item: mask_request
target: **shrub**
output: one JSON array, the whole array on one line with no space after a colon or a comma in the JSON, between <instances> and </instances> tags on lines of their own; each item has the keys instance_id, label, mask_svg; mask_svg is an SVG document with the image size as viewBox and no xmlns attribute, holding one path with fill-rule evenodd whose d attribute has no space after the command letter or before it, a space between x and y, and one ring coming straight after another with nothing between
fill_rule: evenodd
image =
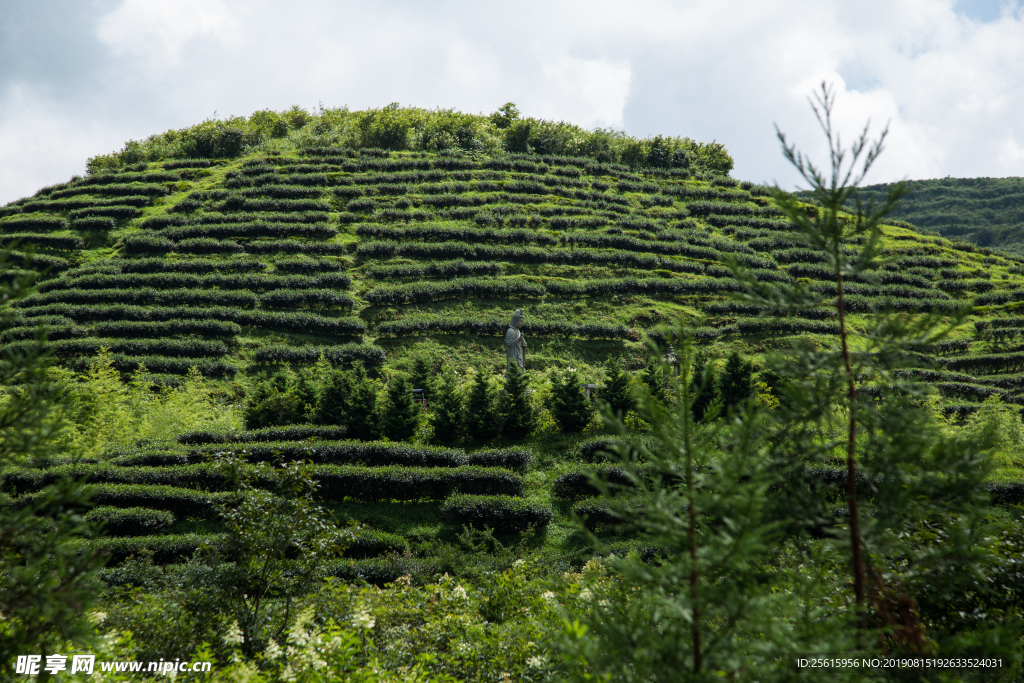
<instances>
[{"instance_id":1,"label":"shrub","mask_svg":"<svg viewBox=\"0 0 1024 683\"><path fill-rule=\"evenodd\" d=\"M22 233L0 234L0 246L7 246L33 245L41 248L66 251L85 249L85 242L78 236L59 236Z\"/></svg>"},{"instance_id":2,"label":"shrub","mask_svg":"<svg viewBox=\"0 0 1024 683\"><path fill-rule=\"evenodd\" d=\"M292 259L279 259L274 261L274 267L276 271L286 273L297 273L308 274L324 272L336 272L343 269L343 265L338 262L325 259L303 258L294 258Z\"/></svg>"},{"instance_id":3,"label":"shrub","mask_svg":"<svg viewBox=\"0 0 1024 683\"><path fill-rule=\"evenodd\" d=\"M180 535L146 536L127 538L104 538L91 541L86 546L91 550L109 558L107 567L117 566L130 557L151 554L152 560L155 564L168 564L188 560L202 544L218 541L222 537L218 535L207 536L192 534Z\"/></svg>"},{"instance_id":4,"label":"shrub","mask_svg":"<svg viewBox=\"0 0 1024 683\"><path fill-rule=\"evenodd\" d=\"M91 522L102 524L105 534L111 536L139 536L156 534L166 530L174 523L175 519L173 513L163 510L156 510L148 508L130 508L126 509L108 506L100 506L91 510L85 515L85 519Z\"/></svg>"},{"instance_id":5,"label":"shrub","mask_svg":"<svg viewBox=\"0 0 1024 683\"><path fill-rule=\"evenodd\" d=\"M599 489L593 485L591 478L595 476L612 486L626 488L632 485L625 469L617 466L598 466L586 468L575 467L559 476L552 485L552 495L560 499L572 499L599 495Z\"/></svg>"},{"instance_id":6,"label":"shrub","mask_svg":"<svg viewBox=\"0 0 1024 683\"><path fill-rule=\"evenodd\" d=\"M321 307L344 307L351 308L354 302L351 298L330 289L276 289L278 290L259 296L260 303L265 306L286 307L308 306Z\"/></svg>"},{"instance_id":7,"label":"shrub","mask_svg":"<svg viewBox=\"0 0 1024 683\"><path fill-rule=\"evenodd\" d=\"M15 231L28 230L63 230L68 228L68 223L65 219L57 217L20 217L12 220L0 222L0 230L6 231L11 230Z\"/></svg>"},{"instance_id":8,"label":"shrub","mask_svg":"<svg viewBox=\"0 0 1024 683\"><path fill-rule=\"evenodd\" d=\"M360 529L348 543L345 548L343 555L348 558L359 559L371 558L389 554L401 554L408 551L409 543L402 537L394 534L371 529Z\"/></svg>"},{"instance_id":9,"label":"shrub","mask_svg":"<svg viewBox=\"0 0 1024 683\"><path fill-rule=\"evenodd\" d=\"M371 364L380 364L386 361L386 352L379 347L370 345L349 344L340 346L300 348L281 346L270 346L259 349L253 356L253 362L260 364L297 363L315 363L322 355L329 361L333 363L340 363L358 360Z\"/></svg>"},{"instance_id":10,"label":"shrub","mask_svg":"<svg viewBox=\"0 0 1024 683\"><path fill-rule=\"evenodd\" d=\"M71 228L76 230L87 231L102 231L111 230L116 227L116 221L112 218L91 217L93 218L81 218L76 220L71 223Z\"/></svg>"},{"instance_id":11,"label":"shrub","mask_svg":"<svg viewBox=\"0 0 1024 683\"><path fill-rule=\"evenodd\" d=\"M179 319L160 322L144 322L126 321L104 322L96 323L92 329L93 334L104 337L160 337L170 335L194 335L206 337L232 337L241 333L241 326L236 323L214 320Z\"/></svg>"},{"instance_id":12,"label":"shrub","mask_svg":"<svg viewBox=\"0 0 1024 683\"><path fill-rule=\"evenodd\" d=\"M463 467L446 469L390 467L365 468L334 466L322 466L317 468L315 476L320 485L320 494L325 498L332 500L351 498L368 501L391 500L442 500L454 493L462 493L488 495L522 495L523 481L513 472L497 468Z\"/></svg>"},{"instance_id":13,"label":"shrub","mask_svg":"<svg viewBox=\"0 0 1024 683\"><path fill-rule=\"evenodd\" d=\"M257 301L256 295L246 291L233 291L194 289L159 289L143 287L132 289L60 290L34 295L24 301L29 304L66 303L79 304L116 303L179 304L194 305L211 304L231 305L241 307L254 307Z\"/></svg>"},{"instance_id":14,"label":"shrub","mask_svg":"<svg viewBox=\"0 0 1024 683\"><path fill-rule=\"evenodd\" d=\"M200 445L218 443L245 443L275 441L298 441L313 439L331 441L343 438L347 430L345 426L320 426L307 425L279 428L273 428L236 432L214 432L200 431L181 434L175 438L178 443L188 445Z\"/></svg>"},{"instance_id":15,"label":"shrub","mask_svg":"<svg viewBox=\"0 0 1024 683\"><path fill-rule=\"evenodd\" d=\"M535 503L530 503L522 499L508 496L463 495L454 496L446 500L441 509L444 520L448 524L469 526L482 529L489 528L500 534L521 532L531 527L538 529L546 527L553 518L553 512L546 506Z\"/></svg>"},{"instance_id":16,"label":"shrub","mask_svg":"<svg viewBox=\"0 0 1024 683\"><path fill-rule=\"evenodd\" d=\"M97 206L75 210L69 213L69 218L73 221L80 218L91 217L106 217L123 220L134 218L140 214L140 210L132 206L118 206Z\"/></svg>"}]
</instances>

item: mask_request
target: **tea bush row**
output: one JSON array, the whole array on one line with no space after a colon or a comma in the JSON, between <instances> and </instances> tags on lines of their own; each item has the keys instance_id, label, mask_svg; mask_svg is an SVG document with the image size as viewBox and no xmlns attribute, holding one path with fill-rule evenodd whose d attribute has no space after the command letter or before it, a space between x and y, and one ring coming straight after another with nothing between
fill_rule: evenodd
<instances>
[{"instance_id":1,"label":"tea bush row","mask_svg":"<svg viewBox=\"0 0 1024 683\"><path fill-rule=\"evenodd\" d=\"M442 517L446 523L460 527L467 526L479 529L493 529L496 533L505 534L521 532L528 528L543 529L553 520L553 513L548 506L505 495L489 496L460 494L447 499L441 507Z\"/></svg>"},{"instance_id":2,"label":"tea bush row","mask_svg":"<svg viewBox=\"0 0 1024 683\"><path fill-rule=\"evenodd\" d=\"M399 255L438 259L503 260L526 263L545 263L567 265L605 264L649 270L663 269L702 275L705 271L703 264L692 261L677 261L670 257L662 258L652 255L621 251L601 251L584 249L562 250L549 250L531 247L511 247L495 245L473 245L460 242L425 243L402 243L391 241L375 241L361 244L357 247L356 255L365 258L386 258Z\"/></svg>"},{"instance_id":3,"label":"tea bush row","mask_svg":"<svg viewBox=\"0 0 1024 683\"><path fill-rule=\"evenodd\" d=\"M488 321L472 319L444 319L427 320L403 320L380 323L373 330L379 336L404 336L433 333L450 334L468 334L503 336L509 325L508 321ZM524 323L522 328L525 333L542 336L576 337L587 339L618 339L629 338L631 334L630 329L622 325L613 325L590 323L579 324L554 322L550 323L532 322Z\"/></svg>"},{"instance_id":4,"label":"tea bush row","mask_svg":"<svg viewBox=\"0 0 1024 683\"><path fill-rule=\"evenodd\" d=\"M178 443L186 445L201 445L215 443L245 443L275 441L300 441L309 439L328 440L339 440L345 436L347 429L343 426L326 426L303 425L287 427L275 427L253 430L230 432L220 432L198 431L182 433L175 438Z\"/></svg>"},{"instance_id":5,"label":"tea bush row","mask_svg":"<svg viewBox=\"0 0 1024 683\"><path fill-rule=\"evenodd\" d=\"M86 193L94 195L123 196L148 196L152 197L165 196L171 194L171 190L166 185L157 183L145 183L134 182L130 183L120 183L93 185L79 185L52 193L49 196L55 199Z\"/></svg>"},{"instance_id":6,"label":"tea bush row","mask_svg":"<svg viewBox=\"0 0 1024 683\"><path fill-rule=\"evenodd\" d=\"M240 325L285 332L296 332L326 334L362 334L366 329L361 320L350 318L331 318L305 312L246 310L229 307L198 308L187 306L174 307L121 305L107 306L81 306L57 303L39 307L27 308L22 312L27 316L44 315L61 315L77 321L167 321L178 319L217 320L236 323Z\"/></svg>"},{"instance_id":7,"label":"tea bush row","mask_svg":"<svg viewBox=\"0 0 1024 683\"><path fill-rule=\"evenodd\" d=\"M267 237L271 238L292 237L311 239L328 239L338 235L337 229L325 224L294 223L270 223L257 222L253 223L228 223L193 225L165 229L159 233L160 237L176 242L186 239L204 237L221 239L230 238L254 238Z\"/></svg>"},{"instance_id":8,"label":"tea bush row","mask_svg":"<svg viewBox=\"0 0 1024 683\"><path fill-rule=\"evenodd\" d=\"M111 259L102 263L104 271L126 273L146 273L169 272L196 273L231 272L262 272L268 267L268 263L248 258L216 259L201 259L173 260L162 258L137 258L135 259Z\"/></svg>"},{"instance_id":9,"label":"tea bush row","mask_svg":"<svg viewBox=\"0 0 1024 683\"><path fill-rule=\"evenodd\" d=\"M531 461L531 452L520 449L496 449L476 451L468 454L458 449L414 446L400 443L354 441L320 441L308 443L289 441L259 443L241 447L248 460L254 462L271 462L278 458L289 460L307 460L319 464L345 465L356 464L373 467L397 465L409 467L442 467L447 468L468 466L499 467L516 471L525 471ZM203 453L231 449L232 445L226 444L209 444L207 448L190 451L189 457L200 457Z\"/></svg>"},{"instance_id":10,"label":"tea bush row","mask_svg":"<svg viewBox=\"0 0 1024 683\"><path fill-rule=\"evenodd\" d=\"M370 269L367 274L371 277L377 279L393 279L415 277L446 277L492 275L499 275L503 272L501 264L490 262L469 262L462 260L452 260L450 261L438 261L423 265L410 265L378 267Z\"/></svg>"},{"instance_id":11,"label":"tea bush row","mask_svg":"<svg viewBox=\"0 0 1024 683\"><path fill-rule=\"evenodd\" d=\"M146 287L188 289L205 289L216 287L226 291L242 289L252 292L287 289L297 290L331 288L346 289L352 284L349 275L331 273L314 276L288 275L219 274L198 274L174 272L91 274L76 277L74 273L60 278L49 280L38 287L39 292L59 290L85 290Z\"/></svg>"},{"instance_id":12,"label":"tea bush row","mask_svg":"<svg viewBox=\"0 0 1024 683\"><path fill-rule=\"evenodd\" d=\"M315 347L308 347L300 348L284 346L269 346L258 349L253 355L252 362L260 364L305 363L315 363L322 355L327 360L333 363L341 363L361 360L368 364L376 365L386 362L386 353L382 348L370 345L348 344L339 346Z\"/></svg>"},{"instance_id":13,"label":"tea bush row","mask_svg":"<svg viewBox=\"0 0 1024 683\"><path fill-rule=\"evenodd\" d=\"M124 373L134 373L144 366L151 373L178 375L185 375L194 367L205 377L214 379L221 378L231 379L237 374L238 368L230 364L199 359L175 358L160 356L130 356L122 354L115 354L111 356L112 366L117 370ZM79 358L67 363L74 369L78 371L86 371L91 365L94 359L88 358Z\"/></svg>"},{"instance_id":14,"label":"tea bush row","mask_svg":"<svg viewBox=\"0 0 1024 683\"><path fill-rule=\"evenodd\" d=\"M0 246L13 246L32 245L40 248L64 251L80 250L85 248L85 242L78 236L59 236L28 233L0 234Z\"/></svg>"},{"instance_id":15,"label":"tea bush row","mask_svg":"<svg viewBox=\"0 0 1024 683\"><path fill-rule=\"evenodd\" d=\"M139 536L156 534L165 531L173 525L175 520L173 513L163 510L156 510L149 508L120 508L109 506L99 506L89 511L85 516L86 521L102 525L102 533L107 536Z\"/></svg>"},{"instance_id":16,"label":"tea bush row","mask_svg":"<svg viewBox=\"0 0 1024 683\"><path fill-rule=\"evenodd\" d=\"M147 218L140 222L140 227L153 230L160 230L170 227L178 227L188 225L198 225L236 223L328 223L330 216L328 212L312 212L272 213L248 213L242 212L226 214L213 212L185 216L164 214Z\"/></svg>"},{"instance_id":17,"label":"tea bush row","mask_svg":"<svg viewBox=\"0 0 1024 683\"><path fill-rule=\"evenodd\" d=\"M242 327L234 322L215 320L189 319L173 319L168 321L154 322L120 321L98 322L92 326L92 331L95 335L105 337L160 337L172 335L195 335L203 337L232 337L242 333Z\"/></svg>"},{"instance_id":18,"label":"tea bush row","mask_svg":"<svg viewBox=\"0 0 1024 683\"><path fill-rule=\"evenodd\" d=\"M176 358L204 358L221 357L227 354L228 348L222 341L216 340L186 339L123 339L101 338L81 338L48 343L48 346L60 357L75 355L94 355L103 347L113 352L134 355L155 355Z\"/></svg>"},{"instance_id":19,"label":"tea bush row","mask_svg":"<svg viewBox=\"0 0 1024 683\"><path fill-rule=\"evenodd\" d=\"M320 486L319 495L325 499L338 501L348 498L371 502L390 500L443 500L456 493L483 495L500 495L519 496L523 494L524 483L518 475L506 469L469 466L452 468L362 467L326 465L316 467L314 475Z\"/></svg>"}]
</instances>

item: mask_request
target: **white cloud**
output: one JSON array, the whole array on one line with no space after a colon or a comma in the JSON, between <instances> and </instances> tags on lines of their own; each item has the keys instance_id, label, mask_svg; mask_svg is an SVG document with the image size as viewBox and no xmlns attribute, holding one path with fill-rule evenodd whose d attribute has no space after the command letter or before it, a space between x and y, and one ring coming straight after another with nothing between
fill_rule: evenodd
<instances>
[{"instance_id":1,"label":"white cloud","mask_svg":"<svg viewBox=\"0 0 1024 683\"><path fill-rule=\"evenodd\" d=\"M837 123L847 141L871 118L875 132L890 121L888 148L868 180L878 182L902 178L1024 175L1024 128L1017 123L1024 106L1024 13L1014 5L985 23L962 15L953 0L865 0L854 5L840 0L720 0L716 2L527 0L514 6L443 0L429 3L296 0L287 4L265 0L125 0L90 27L107 56L94 62L92 85L67 94L42 82L24 82L0 101L0 193L3 202L81 171L85 157L120 147L125 139L196 123L216 111L223 115L299 105L374 107L392 102L486 113L512 99L529 115L572 121L586 127L613 126L641 136L662 133L723 142L736 158L736 177L793 184L797 178L783 160L772 128L774 122L817 161L826 161L826 150L805 99L823 78L837 86Z\"/></svg>"},{"instance_id":2,"label":"white cloud","mask_svg":"<svg viewBox=\"0 0 1024 683\"><path fill-rule=\"evenodd\" d=\"M111 48L116 55L132 58L142 58L150 67L160 69L180 65L185 48L191 43L203 40L226 40L232 36L235 23L223 0L125 0L123 4L100 20L97 32L99 39Z\"/></svg>"}]
</instances>

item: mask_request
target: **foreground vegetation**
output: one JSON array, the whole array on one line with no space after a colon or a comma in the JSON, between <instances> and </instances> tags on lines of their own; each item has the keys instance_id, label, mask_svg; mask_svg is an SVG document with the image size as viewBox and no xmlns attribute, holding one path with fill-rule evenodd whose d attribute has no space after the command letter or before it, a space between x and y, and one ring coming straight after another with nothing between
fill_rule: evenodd
<instances>
[{"instance_id":1,"label":"foreground vegetation","mask_svg":"<svg viewBox=\"0 0 1024 683\"><path fill-rule=\"evenodd\" d=\"M513 107L489 117L465 117L469 132L433 152L426 134L458 116L405 110L276 114L274 134L258 132L268 114L166 134L91 161L92 175L8 206L0 228L36 248L7 270L3 311L5 394L0 425L5 554L2 640L4 651L93 652L108 660L217 660L207 680L820 680L820 671L794 669L793 653L1002 657L999 670L830 672L835 679L1013 680L1019 674L1022 433L1014 309L1021 297L1013 260L883 223L903 188L868 213L844 213L860 175L841 181L849 163L864 171L882 148L859 141L850 161L836 146L831 180L784 147L815 189L814 204L724 177L713 147L593 133L573 158L530 153L572 127L531 121L525 134ZM507 311L526 298L529 371L505 373L499 342ZM49 581L42 601L16 588ZM818 102L830 143L828 90ZM105 193L140 200L109 208Z\"/></svg>"}]
</instances>

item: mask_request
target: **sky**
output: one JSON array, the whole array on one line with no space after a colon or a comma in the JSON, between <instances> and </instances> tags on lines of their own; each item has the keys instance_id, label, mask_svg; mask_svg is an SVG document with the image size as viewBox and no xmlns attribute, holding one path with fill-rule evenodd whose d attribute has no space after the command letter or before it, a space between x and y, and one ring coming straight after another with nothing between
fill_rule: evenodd
<instances>
[{"instance_id":1,"label":"sky","mask_svg":"<svg viewBox=\"0 0 1024 683\"><path fill-rule=\"evenodd\" d=\"M681 0L480 2L455 0L333 0L0 0L0 205L83 172L87 157L120 149L125 141L219 117L292 106L370 108L392 103L488 114L510 100L526 115L573 122L586 128L615 128L636 136L676 135L723 143L736 160L733 177L794 188L803 186L781 154L775 126L815 162L827 162L827 151L807 99L823 80L836 91L835 121L844 141L850 142L870 120L873 135L888 125L887 147L865 180L870 183L941 177L1024 176L1024 0Z\"/></svg>"}]
</instances>

